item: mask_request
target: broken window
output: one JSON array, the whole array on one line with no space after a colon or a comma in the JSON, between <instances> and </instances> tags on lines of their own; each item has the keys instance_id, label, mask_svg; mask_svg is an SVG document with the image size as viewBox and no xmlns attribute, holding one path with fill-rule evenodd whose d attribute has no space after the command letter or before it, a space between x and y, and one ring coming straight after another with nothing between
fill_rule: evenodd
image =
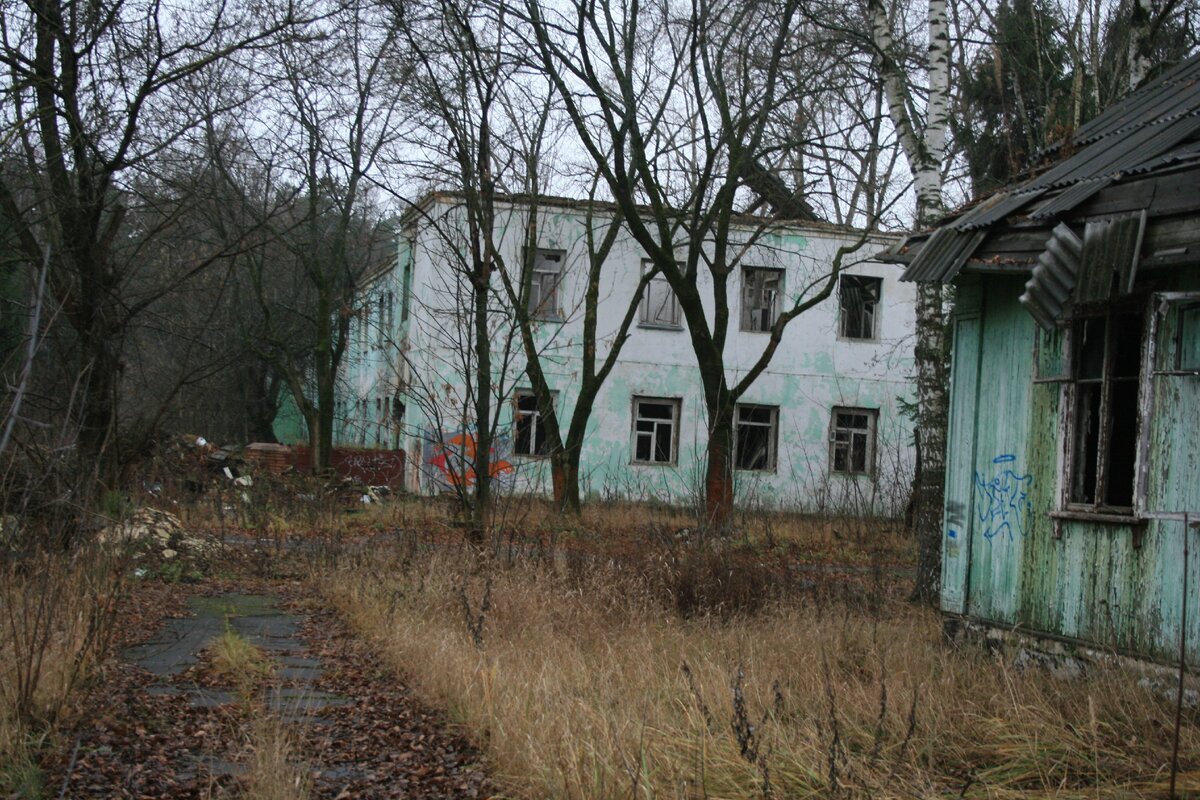
<instances>
[{"instance_id":1,"label":"broken window","mask_svg":"<svg viewBox=\"0 0 1200 800\"><path fill-rule=\"evenodd\" d=\"M778 408L774 406L756 405L738 405L736 409L735 426L736 430L735 453L736 468L742 470L772 471L776 467L776 451Z\"/></svg>"},{"instance_id":2,"label":"broken window","mask_svg":"<svg viewBox=\"0 0 1200 800\"><path fill-rule=\"evenodd\" d=\"M881 296L882 278L852 275L842 275L839 284L840 314L840 336L849 339L870 340L876 338L877 312Z\"/></svg>"},{"instance_id":3,"label":"broken window","mask_svg":"<svg viewBox=\"0 0 1200 800\"><path fill-rule=\"evenodd\" d=\"M640 325L646 327L679 328L681 316L678 300L671 286L660 273L654 276L646 287L640 310ZM652 267L647 263L643 268L648 271Z\"/></svg>"},{"instance_id":4,"label":"broken window","mask_svg":"<svg viewBox=\"0 0 1200 800\"><path fill-rule=\"evenodd\" d=\"M854 408L834 408L832 413L830 443L830 463L832 472L852 475L857 474L870 475L873 470L875 446L877 410Z\"/></svg>"},{"instance_id":5,"label":"broken window","mask_svg":"<svg viewBox=\"0 0 1200 800\"><path fill-rule=\"evenodd\" d=\"M563 274L564 252L538 249L535 253L532 266L528 299L528 310L532 318L554 320L562 319L559 309L559 288Z\"/></svg>"},{"instance_id":6,"label":"broken window","mask_svg":"<svg viewBox=\"0 0 1200 800\"><path fill-rule=\"evenodd\" d=\"M769 332L779 315L781 298L783 289L783 270L751 267L744 270L743 280L741 327L742 331Z\"/></svg>"},{"instance_id":7,"label":"broken window","mask_svg":"<svg viewBox=\"0 0 1200 800\"><path fill-rule=\"evenodd\" d=\"M647 398L634 397L633 406L633 463L658 464L674 464L677 448L680 403L679 399Z\"/></svg>"},{"instance_id":8,"label":"broken window","mask_svg":"<svg viewBox=\"0 0 1200 800\"><path fill-rule=\"evenodd\" d=\"M1073 416L1070 430L1068 500L1073 505L1127 509L1133 506L1138 427L1138 394L1141 369L1143 313L1139 311L1117 313L1110 309L1105 315L1076 318L1071 329L1071 409Z\"/></svg>"},{"instance_id":9,"label":"broken window","mask_svg":"<svg viewBox=\"0 0 1200 800\"><path fill-rule=\"evenodd\" d=\"M535 457L549 455L550 451L544 420L535 393L528 391L517 391L514 396L514 426L513 449L515 454Z\"/></svg>"}]
</instances>

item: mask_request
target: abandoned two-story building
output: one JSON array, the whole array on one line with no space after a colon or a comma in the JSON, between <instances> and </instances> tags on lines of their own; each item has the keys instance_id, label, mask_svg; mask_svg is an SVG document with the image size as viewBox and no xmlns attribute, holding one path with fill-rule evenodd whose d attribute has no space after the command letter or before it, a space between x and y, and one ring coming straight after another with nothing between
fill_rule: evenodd
<instances>
[{"instance_id":1,"label":"abandoned two-story building","mask_svg":"<svg viewBox=\"0 0 1200 800\"><path fill-rule=\"evenodd\" d=\"M911 425L901 409L914 395L910 344L914 328L914 288L898 281L899 268L869 258L894 240L871 235L850 258L832 297L792 321L772 362L736 408L737 442L735 483L739 500L810 508L852 503L891 513L904 503L911 478ZM405 449L408 455L407 489L432 494L449 488L456 479L446 452L471 446L470 411L472 351L466 278L459 267L467 240L462 199L453 193L434 193L415 205L399 224L397 262L368 281L338 396L336 441L341 445ZM648 283L620 358L596 400L581 460L581 490L586 494L681 502L700 493L706 428L698 369L680 309L665 279ZM569 417L578 387L589 225L610 224L617 211L605 204L542 197L537 216L537 248L528 300L559 418ZM830 272L835 251L859 234L822 223L771 223L749 218L733 233L746 243L732 287L730 339L725 350L731 380L750 366L765 346L771 325L793 297ZM493 289L492 343L500 435L494 456L500 485L520 491L549 492L550 478L537 406L524 375L524 359L502 291ZM603 357L647 267L644 255L625 229L617 237L604 262L597 313L598 349ZM528 206L515 198L500 205L497 242L508 263L519 263L527 243ZM712 314L711 285L706 300Z\"/></svg>"},{"instance_id":2,"label":"abandoned two-story building","mask_svg":"<svg viewBox=\"0 0 1200 800\"><path fill-rule=\"evenodd\" d=\"M1033 632L1043 640L1167 661L1200 661L1200 549L1196 526L1200 521L1200 55L1171 70L1085 125L1053 153L1058 160L1038 175L959 212L934 231L912 237L893 252L908 267L903 279L956 284L941 600L951 624L988 632Z\"/></svg>"}]
</instances>

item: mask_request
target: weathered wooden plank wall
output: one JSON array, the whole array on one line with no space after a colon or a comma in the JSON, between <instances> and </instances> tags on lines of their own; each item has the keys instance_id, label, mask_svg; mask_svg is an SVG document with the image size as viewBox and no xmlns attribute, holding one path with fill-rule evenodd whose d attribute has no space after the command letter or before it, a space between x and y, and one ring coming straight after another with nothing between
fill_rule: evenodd
<instances>
[{"instance_id":1,"label":"weathered wooden plank wall","mask_svg":"<svg viewBox=\"0 0 1200 800\"><path fill-rule=\"evenodd\" d=\"M1183 578L1183 524L1174 520L1153 520L1144 525L1140 546L1136 546L1134 525L1062 520L1058 537L1050 513L1059 507L1062 452L1062 384L1034 381L1036 325L1017 302L1023 280L1005 276L985 276L961 281L954 356L943 587L943 609L992 622L1079 639L1165 661L1178 658ZM1151 464L1146 507L1151 511L1200 512L1200 377L1175 375L1155 377L1155 410L1149 422ZM1200 530L1190 533L1188 658L1200 662ZM1177 273L1155 286L1165 292L1200 288L1200 272L1188 276ZM1162 330L1159 360L1171 358L1178 343L1174 327ZM1200 330L1189 330L1182 346L1200 347ZM1042 355L1043 368L1055 369L1053 354Z\"/></svg>"}]
</instances>

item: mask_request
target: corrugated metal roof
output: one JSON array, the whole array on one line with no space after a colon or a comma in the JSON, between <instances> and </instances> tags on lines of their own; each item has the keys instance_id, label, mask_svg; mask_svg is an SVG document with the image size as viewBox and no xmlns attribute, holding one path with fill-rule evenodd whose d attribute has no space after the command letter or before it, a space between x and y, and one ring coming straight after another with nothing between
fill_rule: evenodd
<instances>
[{"instance_id":1,"label":"corrugated metal roof","mask_svg":"<svg viewBox=\"0 0 1200 800\"><path fill-rule=\"evenodd\" d=\"M971 231L986 235L988 229L1050 192L1061 190L1036 209L1031 218L1041 221L1049 221L1078 206L1106 187L1126 175L1146 172L1179 161L1200 157L1200 53L1141 88L1081 127L1070 140L1074 151L1036 178L997 194L994 198L967 212L934 233L903 275L901 280L946 281L957 273L984 237L964 236ZM958 236L944 236L943 230L954 230ZM1048 152L1062 151L1062 144Z\"/></svg>"},{"instance_id":2,"label":"corrugated metal roof","mask_svg":"<svg viewBox=\"0 0 1200 800\"><path fill-rule=\"evenodd\" d=\"M959 272L971 254L983 240L987 231L959 231L950 225L937 230L927 241L903 274L902 280L924 281L947 281Z\"/></svg>"},{"instance_id":3,"label":"corrugated metal roof","mask_svg":"<svg viewBox=\"0 0 1200 800\"><path fill-rule=\"evenodd\" d=\"M1192 108L1197 88L1196 84L1200 79L1200 57L1186 60L1135 92L1125 97L1079 128L1071 138L1075 145L1086 144L1122 131L1132 125L1143 125L1147 119L1160 119L1187 108Z\"/></svg>"}]
</instances>

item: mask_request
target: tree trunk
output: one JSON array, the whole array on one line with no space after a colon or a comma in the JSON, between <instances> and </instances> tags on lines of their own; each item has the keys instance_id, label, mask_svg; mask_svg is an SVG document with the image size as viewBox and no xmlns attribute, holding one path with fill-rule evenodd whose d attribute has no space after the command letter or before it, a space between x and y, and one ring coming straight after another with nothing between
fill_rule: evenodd
<instances>
[{"instance_id":1,"label":"tree trunk","mask_svg":"<svg viewBox=\"0 0 1200 800\"><path fill-rule=\"evenodd\" d=\"M579 473L580 451L577 447L564 449L552 457L551 468L555 506L560 512L577 518L581 512L581 500L579 488Z\"/></svg>"},{"instance_id":2,"label":"tree trunk","mask_svg":"<svg viewBox=\"0 0 1200 800\"><path fill-rule=\"evenodd\" d=\"M719 402L716 409L709 409L711 423L709 433L705 482L705 517L707 526L711 529L722 531L726 529L734 501L733 462L733 410L731 402Z\"/></svg>"},{"instance_id":3,"label":"tree trunk","mask_svg":"<svg viewBox=\"0 0 1200 800\"><path fill-rule=\"evenodd\" d=\"M1152 21L1153 10L1150 0L1133 0L1130 21L1130 35L1127 53L1128 79L1128 91L1134 91L1145 79L1151 66L1151 41L1153 28Z\"/></svg>"},{"instance_id":4,"label":"tree trunk","mask_svg":"<svg viewBox=\"0 0 1200 800\"><path fill-rule=\"evenodd\" d=\"M93 469L102 487L108 489L115 488L119 481L119 460L116 440L117 420L116 398L120 363L114 351L116 343L90 334L85 340L93 340L83 348L90 356L85 394L79 419L79 432L80 454L84 461L84 465Z\"/></svg>"},{"instance_id":5,"label":"tree trunk","mask_svg":"<svg viewBox=\"0 0 1200 800\"><path fill-rule=\"evenodd\" d=\"M914 478L914 518L919 550L916 584L912 596L914 600L935 603L939 594L946 417L948 402L943 295L940 283L919 283L916 312L917 436L921 444L920 474ZM872 34L878 53L878 63L891 116L914 177L917 195L917 229L927 229L937 222L943 211L941 167L945 158L945 131L947 123L949 62L947 0L928 0L928 43L926 69L928 78L927 110L923 130L910 114L913 99L911 85L895 53L890 18L881 0L869 0Z\"/></svg>"},{"instance_id":6,"label":"tree trunk","mask_svg":"<svg viewBox=\"0 0 1200 800\"><path fill-rule=\"evenodd\" d=\"M918 288L916 353L918 406L917 435L920 445L920 457L914 483L914 523L918 544L917 580L912 595L913 600L928 603L936 602L939 595L945 472L946 429L948 405L948 389L945 346L945 319L941 284L921 283Z\"/></svg>"},{"instance_id":7,"label":"tree trunk","mask_svg":"<svg viewBox=\"0 0 1200 800\"><path fill-rule=\"evenodd\" d=\"M476 361L475 392L475 448L472 467L475 475L475 488L468 536L476 545L483 542L491 500L492 477L491 472L491 406L492 376L490 352L491 345L488 327L488 286L487 269L485 265L483 277L476 278L474 290L474 332Z\"/></svg>"}]
</instances>

